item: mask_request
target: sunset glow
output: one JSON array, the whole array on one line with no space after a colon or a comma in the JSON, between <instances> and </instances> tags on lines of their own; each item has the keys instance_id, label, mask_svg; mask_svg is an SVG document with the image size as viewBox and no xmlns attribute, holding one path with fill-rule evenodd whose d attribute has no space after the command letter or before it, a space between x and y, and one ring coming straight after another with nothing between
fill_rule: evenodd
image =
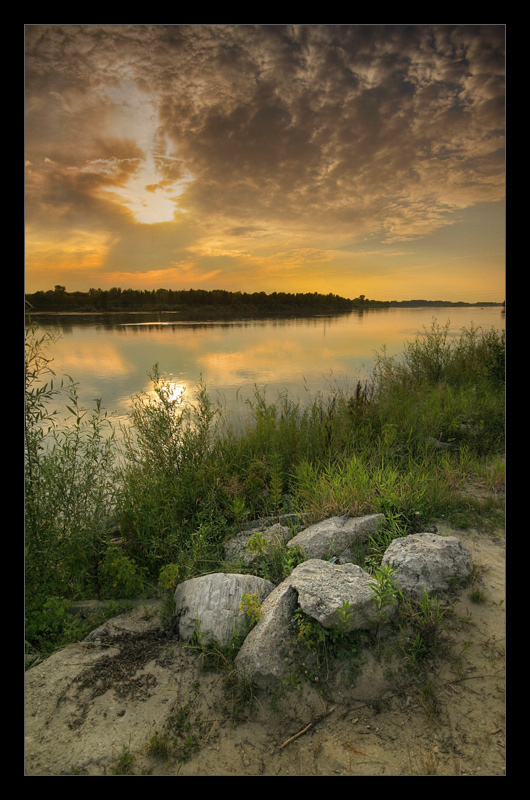
<instances>
[{"instance_id":1,"label":"sunset glow","mask_svg":"<svg viewBox=\"0 0 530 800\"><path fill-rule=\"evenodd\" d=\"M43 25L25 25L26 130L26 292L46 291L61 283L69 291L116 287L140 289L223 289L246 292L330 292L353 298L361 295L382 300L431 299L502 302L505 296L504 25Z\"/></svg>"}]
</instances>

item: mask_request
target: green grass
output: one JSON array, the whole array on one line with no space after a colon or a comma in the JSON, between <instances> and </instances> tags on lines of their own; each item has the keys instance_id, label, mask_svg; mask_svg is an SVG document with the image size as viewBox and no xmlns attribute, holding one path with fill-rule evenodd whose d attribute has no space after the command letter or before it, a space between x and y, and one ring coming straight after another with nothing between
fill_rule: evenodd
<instances>
[{"instance_id":1,"label":"green grass","mask_svg":"<svg viewBox=\"0 0 530 800\"><path fill-rule=\"evenodd\" d=\"M80 408L74 382L56 387L46 350L54 345L29 326L26 347L26 639L31 647L45 653L74 635L63 612L66 602L80 598L117 599L160 592L159 577L169 570L181 580L214 571L233 569L224 560L224 543L246 520L293 511L303 513L308 523L338 514L385 513L386 526L364 556L370 569L375 569L389 541L440 518L459 527L502 528L504 511L501 493L494 497L504 480L504 334L477 330L463 331L460 337L449 338L447 329L432 327L392 359L380 353L371 381L348 390L333 390L316 396L303 406L284 394L271 402L257 390L238 428L229 422L224 408L212 404L205 386L198 385L195 398L174 398L155 364L153 372L155 395L135 397L127 435L119 439L112 436L112 421L97 403L92 411ZM282 579L288 560L280 547L261 564L262 572ZM69 424L55 424L54 404L59 393L68 395ZM494 494L486 501L465 491L469 485L480 485Z\"/></svg>"}]
</instances>

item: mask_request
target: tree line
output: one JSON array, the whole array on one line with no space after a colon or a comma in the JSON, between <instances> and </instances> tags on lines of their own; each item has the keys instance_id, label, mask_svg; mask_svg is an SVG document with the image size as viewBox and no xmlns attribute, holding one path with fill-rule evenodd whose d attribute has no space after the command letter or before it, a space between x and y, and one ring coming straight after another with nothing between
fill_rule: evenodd
<instances>
[{"instance_id":1,"label":"tree line","mask_svg":"<svg viewBox=\"0 0 530 800\"><path fill-rule=\"evenodd\" d=\"M409 306L436 305L500 305L496 303L484 303L476 304L421 300L399 301L385 301L369 300L364 294L352 299L342 297L333 293L323 294L315 292L298 293L278 292L266 293L262 291L251 293L218 289L213 290L193 289L167 289L145 290L113 288L109 289L92 288L87 291L68 292L65 286L56 285L53 290L33 292L25 295L27 313L59 312L100 313L142 311L146 312L199 310L210 311L274 313L287 311L293 313L315 312L344 312L359 308L382 307L405 305Z\"/></svg>"},{"instance_id":2,"label":"tree line","mask_svg":"<svg viewBox=\"0 0 530 800\"><path fill-rule=\"evenodd\" d=\"M251 309L269 311L289 309L326 309L340 311L346 311L366 301L364 297L354 301L334 294L273 292L269 294L262 292L247 293L238 291L193 289L181 290L166 289L144 290L113 288L107 290L101 289L90 289L86 292L78 291L68 292L64 286L57 285L53 290L33 292L25 296L30 311L38 312L49 311L105 312L134 311L169 311L190 308L246 310Z\"/></svg>"}]
</instances>

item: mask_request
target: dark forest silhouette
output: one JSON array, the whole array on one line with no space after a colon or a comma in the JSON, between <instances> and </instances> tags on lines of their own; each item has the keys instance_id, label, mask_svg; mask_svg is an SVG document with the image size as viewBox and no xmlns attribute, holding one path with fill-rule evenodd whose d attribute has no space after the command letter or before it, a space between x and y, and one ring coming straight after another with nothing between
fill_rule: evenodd
<instances>
[{"instance_id":1,"label":"dark forest silhouette","mask_svg":"<svg viewBox=\"0 0 530 800\"><path fill-rule=\"evenodd\" d=\"M167 289L147 290L112 288L108 290L100 289L90 289L85 292L80 291L68 292L64 286L56 285L54 289L26 294L27 311L31 313L48 312L106 313L119 312L178 312L185 314L192 312L211 313L223 313L228 316L246 314L290 314L341 313L359 309L401 306L493 306L502 304L489 302L472 303L437 300L377 301L361 295L351 300L334 294L273 292L269 294L262 292L253 293L198 289L178 290Z\"/></svg>"}]
</instances>

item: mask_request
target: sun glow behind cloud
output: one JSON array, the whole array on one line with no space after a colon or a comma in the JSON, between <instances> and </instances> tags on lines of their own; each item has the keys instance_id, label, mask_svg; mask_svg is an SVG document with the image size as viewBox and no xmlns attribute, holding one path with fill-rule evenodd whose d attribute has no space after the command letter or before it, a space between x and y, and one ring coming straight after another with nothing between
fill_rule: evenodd
<instances>
[{"instance_id":1,"label":"sun glow behind cloud","mask_svg":"<svg viewBox=\"0 0 530 800\"><path fill-rule=\"evenodd\" d=\"M192 180L183 181L181 185L175 184L167 188L161 180L155 159L151 153L141 165L133 176L129 177L123 187L104 187L103 191L108 192L110 197L130 210L136 222L149 225L154 223L169 222L173 220L176 212L176 201L183 190L186 183Z\"/></svg>"},{"instance_id":2,"label":"sun glow behind cloud","mask_svg":"<svg viewBox=\"0 0 530 800\"><path fill-rule=\"evenodd\" d=\"M147 225L172 221L178 209L178 200L187 184L193 180L178 158L168 153L168 144L157 123L157 114L149 94L127 81L117 89L105 95L106 101L114 107L106 133L112 140L121 141L132 140L140 154L133 158L126 157L119 159L112 155L106 158L91 159L81 171L89 175L101 175L109 180L109 184L103 184L99 191L101 196L130 211L135 222Z\"/></svg>"},{"instance_id":3,"label":"sun glow behind cloud","mask_svg":"<svg viewBox=\"0 0 530 800\"><path fill-rule=\"evenodd\" d=\"M222 288L245 291L313 291L403 299L411 297L481 300L504 299L504 26L366 25L32 25L26 27L26 221L26 287L29 292L62 283L69 290L116 286L136 288Z\"/></svg>"}]
</instances>

